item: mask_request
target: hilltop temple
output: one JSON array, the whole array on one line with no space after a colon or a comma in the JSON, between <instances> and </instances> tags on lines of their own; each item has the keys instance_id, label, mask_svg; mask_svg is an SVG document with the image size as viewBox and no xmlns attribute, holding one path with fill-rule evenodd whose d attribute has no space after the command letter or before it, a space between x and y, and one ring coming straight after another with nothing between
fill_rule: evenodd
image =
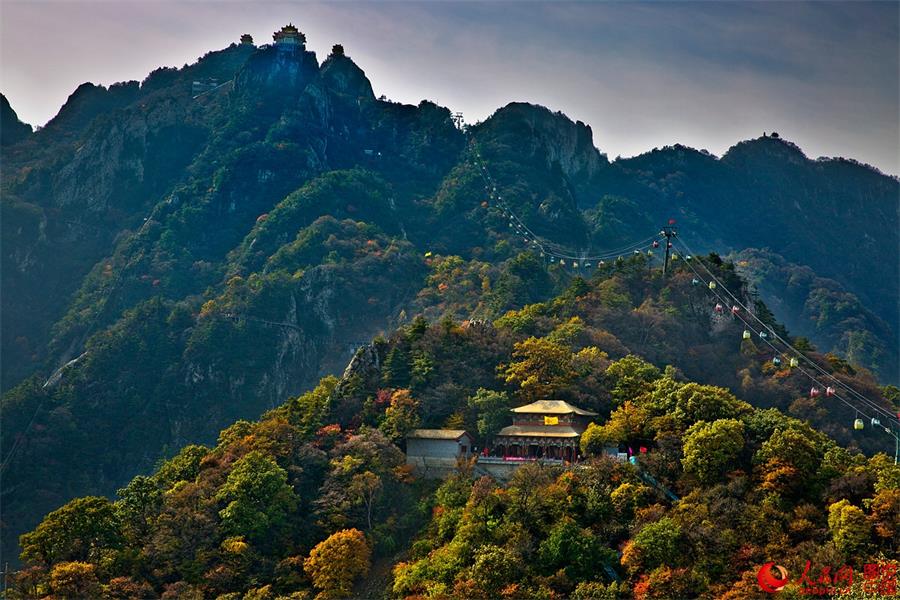
<instances>
[{"instance_id":1,"label":"hilltop temple","mask_svg":"<svg viewBox=\"0 0 900 600\"><path fill-rule=\"evenodd\" d=\"M513 424L502 429L494 439L493 454L508 460L546 459L573 462L578 458L580 438L590 421L597 413L579 408L564 401L552 400L544 400L511 409L513 416Z\"/></svg>"},{"instance_id":2,"label":"hilltop temple","mask_svg":"<svg viewBox=\"0 0 900 600\"><path fill-rule=\"evenodd\" d=\"M273 37L275 44L279 49L286 50L305 49L306 36L290 23L280 30L273 33Z\"/></svg>"}]
</instances>

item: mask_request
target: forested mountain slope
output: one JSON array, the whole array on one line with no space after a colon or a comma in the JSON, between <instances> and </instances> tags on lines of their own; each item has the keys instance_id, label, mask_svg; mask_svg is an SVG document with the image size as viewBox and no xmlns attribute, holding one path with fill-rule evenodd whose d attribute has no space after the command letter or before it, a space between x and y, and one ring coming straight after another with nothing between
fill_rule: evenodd
<instances>
[{"instance_id":1,"label":"forested mountain slope","mask_svg":"<svg viewBox=\"0 0 900 600\"><path fill-rule=\"evenodd\" d=\"M807 559L818 567L889 560L898 550L896 520L900 514L900 469L883 452L867 457L856 448L883 449L887 437L874 430L852 431L850 415L833 401L808 402L806 377L786 366L775 369L751 341L741 342L741 323L711 313L706 290L693 285L685 269L663 278L639 257L602 269L590 283L577 278L560 296L507 313L494 322L415 319L407 326L360 349L341 378L325 377L314 390L285 402L254 422L240 420L221 432L214 446L188 445L149 476L137 476L111 500L99 497L78 498L48 516L21 540L26 568L13 579L14 597L308 598L312 597L591 598L749 598L759 594L754 573L764 562L775 561L797 578ZM469 466L439 485L414 477L401 454L406 431L419 426L464 428L476 434L479 448L510 420L509 407L546 397L560 398L600 413L581 440L588 461L573 469L533 464L521 467L506 486L479 475ZM845 363L813 353L809 355L855 387L876 396L880 393L867 374L852 374ZM604 457L604 445L645 446L636 467ZM707 260L720 279L740 290L732 265ZM470 275L457 258L460 273L437 284L463 290ZM682 366L659 368L631 353L638 349L662 364L673 361ZM695 382L694 377L730 385L734 391Z\"/></svg>"},{"instance_id":2,"label":"forested mountain slope","mask_svg":"<svg viewBox=\"0 0 900 600\"><path fill-rule=\"evenodd\" d=\"M155 70L145 80L104 87L82 84L48 126L2 147L2 331L4 551L44 514L76 495L111 493L131 478L189 443L208 443L235 419L251 419L312 387L323 375L340 372L360 344L421 314L436 322L440 317L497 319L510 310L546 300L565 290L574 273L550 264L510 229L504 215L489 200L471 152L477 147L498 182L504 200L536 234L573 249L610 249L653 234L674 215L684 240L701 250L761 247L836 281L859 299L865 334L849 343L829 332L809 332L823 351L838 349L885 381L895 380L896 348L897 247L896 180L845 160L811 161L785 141L767 138L741 143L720 159L678 146L611 163L595 148L590 128L539 106L513 103L464 132L453 125L450 111L425 100L415 107L377 99L363 71L337 45L321 65L314 53L235 44L180 69ZM608 327L623 345L605 349L617 356L626 347L658 365L676 364L693 378L737 388L742 379L731 352L708 354L705 370L695 370L691 340L706 327L675 329L667 340L639 336L632 341L612 323ZM789 322L821 306L786 293L776 316ZM847 223L836 243L824 244L822 230L839 218ZM759 283L764 300L780 294L779 288ZM875 379L863 374L862 386L877 394ZM631 308L654 302L635 292Z\"/></svg>"}]
</instances>

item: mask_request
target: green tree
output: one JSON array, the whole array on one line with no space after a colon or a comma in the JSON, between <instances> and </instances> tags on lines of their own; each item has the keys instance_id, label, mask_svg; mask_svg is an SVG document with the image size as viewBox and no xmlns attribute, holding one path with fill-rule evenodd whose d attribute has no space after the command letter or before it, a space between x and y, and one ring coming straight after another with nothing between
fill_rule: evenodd
<instances>
[{"instance_id":1,"label":"green tree","mask_svg":"<svg viewBox=\"0 0 900 600\"><path fill-rule=\"evenodd\" d=\"M164 490L170 488L179 481L193 481L199 472L200 461L209 453L209 449L200 445L187 445L178 454L164 463L157 471L153 477Z\"/></svg>"},{"instance_id":2,"label":"green tree","mask_svg":"<svg viewBox=\"0 0 900 600\"><path fill-rule=\"evenodd\" d=\"M371 550L362 532L356 529L348 529L336 532L314 547L304 562L304 569L315 587L320 591L316 598L320 600L335 598L345 598L350 597L354 580L366 574L370 567Z\"/></svg>"},{"instance_id":3,"label":"green tree","mask_svg":"<svg viewBox=\"0 0 900 600\"><path fill-rule=\"evenodd\" d=\"M150 531L152 524L152 520L162 506L163 494L153 477L137 476L124 488L119 489L116 495L120 498L115 504L117 511L129 540L134 542L142 540Z\"/></svg>"},{"instance_id":4,"label":"green tree","mask_svg":"<svg viewBox=\"0 0 900 600\"><path fill-rule=\"evenodd\" d=\"M714 386L688 383L679 388L675 393L676 402L674 416L685 428L699 421L711 422L720 419L733 419L745 412L749 412L750 406L740 401L726 389Z\"/></svg>"},{"instance_id":5,"label":"green tree","mask_svg":"<svg viewBox=\"0 0 900 600\"><path fill-rule=\"evenodd\" d=\"M510 421L510 403L508 395L504 392L499 392L483 388L479 388L468 400L469 407L475 410L477 414L477 429L480 436L485 440L489 440L504 426Z\"/></svg>"},{"instance_id":6,"label":"green tree","mask_svg":"<svg viewBox=\"0 0 900 600\"><path fill-rule=\"evenodd\" d=\"M76 562L97 562L102 552L120 548L123 541L121 521L114 505L108 499L100 497L85 497L73 500L62 507L48 514L33 532L23 534L20 538L22 560L28 563L35 563L49 565L65 561Z\"/></svg>"},{"instance_id":7,"label":"green tree","mask_svg":"<svg viewBox=\"0 0 900 600\"><path fill-rule=\"evenodd\" d=\"M626 401L614 411L605 425L590 424L581 439L582 451L588 454L599 455L607 444L616 446L620 443L640 439L652 438L650 431L650 412L631 401Z\"/></svg>"},{"instance_id":8,"label":"green tree","mask_svg":"<svg viewBox=\"0 0 900 600\"><path fill-rule=\"evenodd\" d=\"M325 424L331 407L332 396L339 380L336 376L325 376L314 389L298 397L287 402L288 422L298 428L302 435L311 436Z\"/></svg>"},{"instance_id":9,"label":"green tree","mask_svg":"<svg viewBox=\"0 0 900 600\"><path fill-rule=\"evenodd\" d=\"M680 526L670 517L664 517L659 520L644 527L626 546L623 552L622 563L632 572L642 571L647 572L661 566L673 566L682 564L685 558L682 551L683 539L683 533Z\"/></svg>"},{"instance_id":10,"label":"green tree","mask_svg":"<svg viewBox=\"0 0 900 600\"><path fill-rule=\"evenodd\" d=\"M606 372L606 377L610 381L611 395L615 405L620 405L629 400L633 400L650 389L650 384L661 376L657 367L634 355L628 355L610 364Z\"/></svg>"},{"instance_id":11,"label":"green tree","mask_svg":"<svg viewBox=\"0 0 900 600\"><path fill-rule=\"evenodd\" d=\"M243 536L250 540L260 542L267 540L274 541L289 524L288 517L294 510L298 501L292 488L287 482L287 473L275 461L259 452L251 452L236 462L225 482L215 495L216 500L226 505L219 513L224 531L230 535Z\"/></svg>"},{"instance_id":12,"label":"green tree","mask_svg":"<svg viewBox=\"0 0 900 600\"><path fill-rule=\"evenodd\" d=\"M730 468L736 467L736 461L744 447L744 427L742 422L734 419L720 419L710 423L700 421L691 426L684 435L683 451L684 455L683 464L685 471L695 474L701 482L708 484L717 481Z\"/></svg>"},{"instance_id":13,"label":"green tree","mask_svg":"<svg viewBox=\"0 0 900 600\"><path fill-rule=\"evenodd\" d=\"M579 527L575 521L565 516L552 527L549 536L539 545L539 555L542 567L549 569L551 573L559 569L564 569L568 577L574 581L582 581L591 579L596 576L598 563L610 561L611 556L605 550L603 545L590 530Z\"/></svg>"},{"instance_id":14,"label":"green tree","mask_svg":"<svg viewBox=\"0 0 900 600\"><path fill-rule=\"evenodd\" d=\"M410 364L410 359L408 349L397 344L389 351L384 363L382 371L382 378L385 385L400 388L409 386L411 377Z\"/></svg>"}]
</instances>

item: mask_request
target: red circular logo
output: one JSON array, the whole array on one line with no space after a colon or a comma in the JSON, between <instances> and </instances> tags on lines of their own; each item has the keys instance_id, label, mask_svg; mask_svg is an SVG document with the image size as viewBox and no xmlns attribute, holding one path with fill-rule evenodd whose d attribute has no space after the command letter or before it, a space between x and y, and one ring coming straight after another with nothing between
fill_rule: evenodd
<instances>
[{"instance_id":1,"label":"red circular logo","mask_svg":"<svg viewBox=\"0 0 900 600\"><path fill-rule=\"evenodd\" d=\"M780 591L788 582L787 570L783 567L772 562L767 562L759 570L757 574L757 580L762 590L768 593L774 593ZM778 571L780 578L774 576L772 572L773 568Z\"/></svg>"}]
</instances>

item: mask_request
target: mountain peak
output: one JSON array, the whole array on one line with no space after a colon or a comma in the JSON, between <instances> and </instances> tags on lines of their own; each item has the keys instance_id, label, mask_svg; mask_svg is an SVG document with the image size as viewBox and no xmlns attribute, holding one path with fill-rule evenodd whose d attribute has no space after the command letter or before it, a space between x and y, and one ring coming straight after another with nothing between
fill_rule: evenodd
<instances>
[{"instance_id":1,"label":"mountain peak","mask_svg":"<svg viewBox=\"0 0 900 600\"><path fill-rule=\"evenodd\" d=\"M32 131L31 125L22 122L4 95L0 93L0 145L5 146L14 144L31 135Z\"/></svg>"},{"instance_id":2,"label":"mountain peak","mask_svg":"<svg viewBox=\"0 0 900 600\"><path fill-rule=\"evenodd\" d=\"M335 44L332 48L332 52L321 65L320 74L323 80L328 87L336 92L356 98L374 99L375 97L370 80L366 76L364 71L345 53L343 45Z\"/></svg>"},{"instance_id":3,"label":"mountain peak","mask_svg":"<svg viewBox=\"0 0 900 600\"><path fill-rule=\"evenodd\" d=\"M554 112L544 106L521 102L512 102L497 110L482 126L486 132L501 136L512 135L522 136L530 141L530 152L535 153L540 147L546 152L547 160L559 163L564 173L570 177L579 172L589 177L608 164L608 160L594 145L591 127L580 121L574 121L560 111Z\"/></svg>"},{"instance_id":4,"label":"mountain peak","mask_svg":"<svg viewBox=\"0 0 900 600\"><path fill-rule=\"evenodd\" d=\"M723 161L730 162L756 159L766 157L775 158L794 163L802 163L810 160L799 146L774 132L770 134L765 133L759 137L739 142L730 148L722 157Z\"/></svg>"}]
</instances>

